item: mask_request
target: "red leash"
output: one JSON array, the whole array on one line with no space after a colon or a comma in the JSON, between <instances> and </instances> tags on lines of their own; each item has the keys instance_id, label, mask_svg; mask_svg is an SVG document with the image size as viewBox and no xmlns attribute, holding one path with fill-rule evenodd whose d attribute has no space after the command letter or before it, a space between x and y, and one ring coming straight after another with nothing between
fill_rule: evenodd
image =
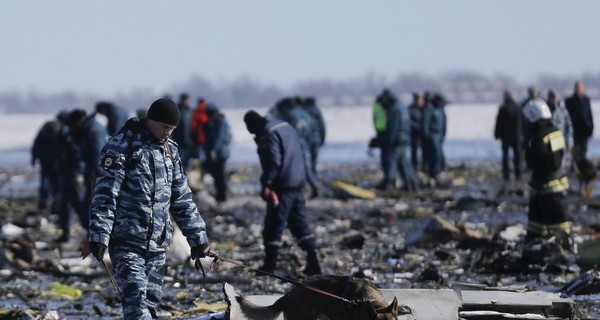
<instances>
[{"instance_id":1,"label":"red leash","mask_svg":"<svg viewBox=\"0 0 600 320\"><path fill-rule=\"evenodd\" d=\"M213 258L208 271L212 270L213 266L219 261L217 260L222 260L238 266L252 270L281 280L316 292L351 304L356 305L366 301L360 300L350 300L345 298L322 290L318 288L307 285L295 280L276 275L276 274L261 270L251 267L245 265L239 261L234 260L222 257L216 253L210 252L206 256ZM196 259L195 262L196 269L203 274L204 283L206 278L206 273L200 261L200 259Z\"/></svg>"}]
</instances>

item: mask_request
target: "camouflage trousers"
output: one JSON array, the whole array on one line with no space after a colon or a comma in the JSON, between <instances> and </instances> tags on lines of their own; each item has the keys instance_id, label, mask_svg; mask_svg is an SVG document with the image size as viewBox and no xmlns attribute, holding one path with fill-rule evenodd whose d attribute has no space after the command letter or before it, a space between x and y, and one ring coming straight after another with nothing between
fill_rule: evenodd
<instances>
[{"instance_id":1,"label":"camouflage trousers","mask_svg":"<svg viewBox=\"0 0 600 320\"><path fill-rule=\"evenodd\" d=\"M162 289L164 281L164 272L166 256L166 252L149 252L140 248L134 248L112 247L108 250L113 264L114 274L122 293L121 299L124 319L151 319L156 318L156 309L158 308L162 294Z\"/></svg>"}]
</instances>

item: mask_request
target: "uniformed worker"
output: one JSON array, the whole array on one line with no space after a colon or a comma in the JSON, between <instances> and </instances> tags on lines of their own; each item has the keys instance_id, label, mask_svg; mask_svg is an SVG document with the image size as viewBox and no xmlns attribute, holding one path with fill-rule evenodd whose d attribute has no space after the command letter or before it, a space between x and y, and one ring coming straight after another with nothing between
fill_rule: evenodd
<instances>
[{"instance_id":1,"label":"uniformed worker","mask_svg":"<svg viewBox=\"0 0 600 320\"><path fill-rule=\"evenodd\" d=\"M305 213L305 201L303 191L306 181L302 152L297 132L287 123L274 118L270 115L263 117L253 110L249 110L243 118L249 132L255 136L262 173L260 178L261 186L261 196L267 203L267 211L264 221L264 226L262 234L265 251L264 262L260 270L272 273L276 268L276 262L282 242L283 229L287 225L299 245L307 254L307 262L303 272L307 275L321 274L321 270L317 256L315 236L307 221Z\"/></svg>"},{"instance_id":2,"label":"uniformed worker","mask_svg":"<svg viewBox=\"0 0 600 320\"><path fill-rule=\"evenodd\" d=\"M172 239L172 218L178 224L191 247L191 259L207 256L209 249L205 223L192 199L192 193L188 185L176 144L168 138L179 122L180 116L177 106L172 100L162 98L152 103L145 119L133 118L115 135L107 142L102 151L102 159L97 169L93 196L90 209L89 240L90 251L98 260L102 259L108 247L116 279L120 288L124 319L148 319L155 318L162 294L166 252Z\"/></svg>"},{"instance_id":3,"label":"uniformed worker","mask_svg":"<svg viewBox=\"0 0 600 320\"><path fill-rule=\"evenodd\" d=\"M310 156L308 160L311 165L306 167L311 169L315 178L317 175L317 162L319 150L325 143L326 131L326 127L324 119L319 107L317 105L314 97L305 97L302 101L302 108L309 114L312 119L311 126L311 135L308 143Z\"/></svg>"},{"instance_id":4,"label":"uniformed worker","mask_svg":"<svg viewBox=\"0 0 600 320\"><path fill-rule=\"evenodd\" d=\"M560 232L569 233L569 224L564 204L564 195L568 188L568 180L561 166L565 148L565 142L561 131L556 128L551 120L552 116L550 109L542 99L536 98L527 103L523 109L524 115L531 124L530 139L526 146L526 162L531 171L531 193L528 210L527 241L559 234Z\"/></svg>"}]
</instances>

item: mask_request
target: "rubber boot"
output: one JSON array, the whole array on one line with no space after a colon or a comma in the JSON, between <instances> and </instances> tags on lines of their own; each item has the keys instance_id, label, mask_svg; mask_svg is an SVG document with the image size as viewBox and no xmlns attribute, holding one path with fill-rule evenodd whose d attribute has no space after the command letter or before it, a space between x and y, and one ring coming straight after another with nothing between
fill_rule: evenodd
<instances>
[{"instance_id":1,"label":"rubber boot","mask_svg":"<svg viewBox=\"0 0 600 320\"><path fill-rule=\"evenodd\" d=\"M302 272L307 276L318 275L322 274L321 268L318 259L317 252L313 250L311 251L307 251L307 255L306 259L307 263L306 266Z\"/></svg>"}]
</instances>

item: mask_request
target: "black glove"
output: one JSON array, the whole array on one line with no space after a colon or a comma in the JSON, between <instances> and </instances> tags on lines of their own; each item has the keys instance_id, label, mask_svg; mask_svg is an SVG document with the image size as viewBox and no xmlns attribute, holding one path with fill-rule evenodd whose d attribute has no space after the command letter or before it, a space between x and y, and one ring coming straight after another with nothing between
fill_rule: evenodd
<instances>
[{"instance_id":1,"label":"black glove","mask_svg":"<svg viewBox=\"0 0 600 320\"><path fill-rule=\"evenodd\" d=\"M90 242L89 244L89 248L91 253L98 261L102 261L103 258L105 254L107 247L107 246L101 243L95 242Z\"/></svg>"},{"instance_id":2,"label":"black glove","mask_svg":"<svg viewBox=\"0 0 600 320\"><path fill-rule=\"evenodd\" d=\"M203 258L207 256L210 250L208 243L207 243L202 244L202 245L194 247L191 248L191 260L195 260L199 258Z\"/></svg>"}]
</instances>

